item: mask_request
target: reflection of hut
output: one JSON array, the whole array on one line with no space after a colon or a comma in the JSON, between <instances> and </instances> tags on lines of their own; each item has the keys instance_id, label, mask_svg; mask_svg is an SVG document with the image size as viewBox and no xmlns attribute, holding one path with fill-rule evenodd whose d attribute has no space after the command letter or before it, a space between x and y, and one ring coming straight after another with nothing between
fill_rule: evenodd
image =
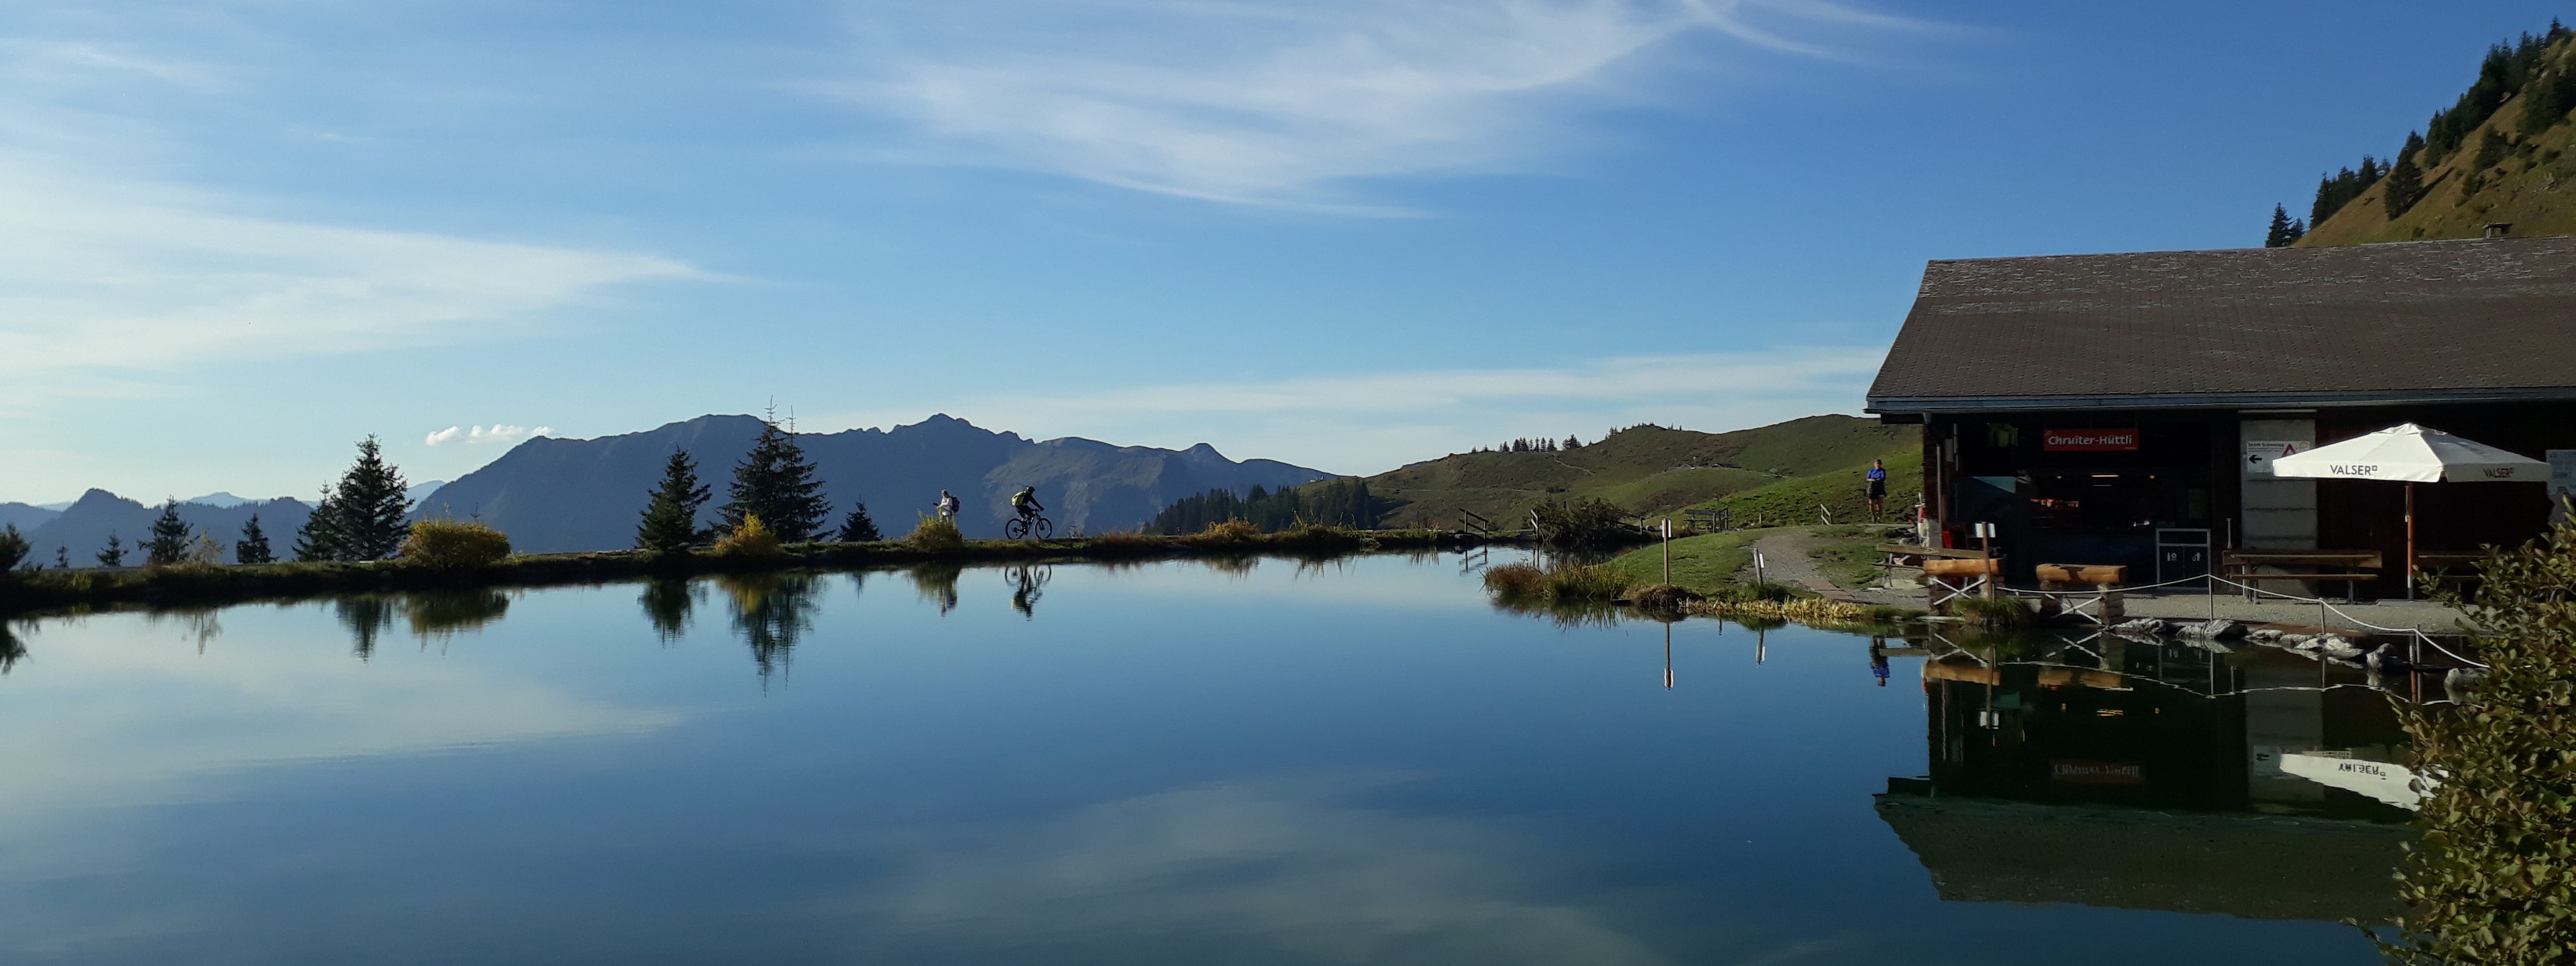
<instances>
[{"instance_id":1,"label":"reflection of hut","mask_svg":"<svg viewBox=\"0 0 2576 966\"><path fill-rule=\"evenodd\" d=\"M2396 909L2390 877L2412 832L2407 827L2281 816L2241 814L2172 814L2144 810L1943 798L1893 793L1877 796L1877 812L1925 865L1942 900L1972 902L2069 903L2113 908L2223 914L2261 919L2385 921Z\"/></svg>"}]
</instances>

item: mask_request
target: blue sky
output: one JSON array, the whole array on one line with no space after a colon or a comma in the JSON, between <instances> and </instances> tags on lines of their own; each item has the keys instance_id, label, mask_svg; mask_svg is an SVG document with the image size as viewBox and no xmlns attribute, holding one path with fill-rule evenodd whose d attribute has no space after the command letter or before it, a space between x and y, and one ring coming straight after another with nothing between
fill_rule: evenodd
<instances>
[{"instance_id":1,"label":"blue sky","mask_svg":"<svg viewBox=\"0 0 2576 966\"><path fill-rule=\"evenodd\" d=\"M722 4L616 0L200 0L192 3L15 0L0 23L0 500L59 501L97 485L132 496L309 495L346 464L352 440L376 432L412 479L454 478L536 430L587 438L775 402L807 431L905 423L939 410L1026 435L1219 449L1360 474L1517 435L1585 436L1642 420L1717 431L1856 407L1929 258L2253 245L2274 202L2303 211L2318 171L2386 152L2467 84L2483 47L2560 13L2540 4L1693 2L1689 0L739 0Z\"/></svg>"}]
</instances>

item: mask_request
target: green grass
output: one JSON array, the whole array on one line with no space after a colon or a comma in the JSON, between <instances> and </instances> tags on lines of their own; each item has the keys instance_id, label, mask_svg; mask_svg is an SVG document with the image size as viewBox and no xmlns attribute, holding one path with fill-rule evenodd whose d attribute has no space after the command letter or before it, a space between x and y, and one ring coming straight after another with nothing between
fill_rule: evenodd
<instances>
[{"instance_id":1,"label":"green grass","mask_svg":"<svg viewBox=\"0 0 2576 966\"><path fill-rule=\"evenodd\" d=\"M1737 525L1821 524L1827 522L1820 506L1830 509L1833 524L1860 523L1868 521L1864 474L1868 465L1867 459L1834 471L1779 482L1705 501L1696 506L1725 508ZM1883 502L1890 520L1910 508L1921 490L1922 462L1919 448L1884 456L1889 478L1889 497Z\"/></svg>"},{"instance_id":2,"label":"green grass","mask_svg":"<svg viewBox=\"0 0 2576 966\"><path fill-rule=\"evenodd\" d=\"M1636 514L1660 514L1725 495L1761 488L1783 480L1865 464L1873 456L1919 452L1919 429L1908 426L1882 426L1874 420L1845 416L1816 416L1753 429L1716 434L1649 426L1627 429L1573 451L1453 454L1367 478L1372 494L1402 503L1389 517L1389 525L1462 526L1463 511L1472 510L1508 530L1520 526L1528 511L1542 501L1600 497Z\"/></svg>"},{"instance_id":3,"label":"green grass","mask_svg":"<svg viewBox=\"0 0 2576 966\"><path fill-rule=\"evenodd\" d=\"M1736 574L1751 561L1750 544L1772 530L1744 530L1682 538L1672 541L1672 584L1703 594L1715 594L1736 583ZM1663 544L1657 543L1625 554L1604 565L1619 570L1641 583L1663 583Z\"/></svg>"}]
</instances>

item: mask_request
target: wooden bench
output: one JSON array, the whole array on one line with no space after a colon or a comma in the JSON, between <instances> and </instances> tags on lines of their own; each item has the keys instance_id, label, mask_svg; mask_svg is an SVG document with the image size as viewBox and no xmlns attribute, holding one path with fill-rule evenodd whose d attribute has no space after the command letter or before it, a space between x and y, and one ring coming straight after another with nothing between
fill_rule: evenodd
<instances>
[{"instance_id":1,"label":"wooden bench","mask_svg":"<svg viewBox=\"0 0 2576 966\"><path fill-rule=\"evenodd\" d=\"M1945 604L1974 592L1982 597L1993 598L2001 574L2003 559L1979 556L1975 558L1935 558L1922 560L1919 565L1928 580L1927 605L1937 613L1946 613Z\"/></svg>"},{"instance_id":2,"label":"wooden bench","mask_svg":"<svg viewBox=\"0 0 2576 966\"><path fill-rule=\"evenodd\" d=\"M2066 614L2087 617L2103 627L2125 620L2124 600L2120 588L2126 584L2126 565L2100 565L2043 563L2035 566L2034 572L2043 590L2056 590L2069 587L2089 587L2095 591L2091 601L2068 600L2064 609Z\"/></svg>"},{"instance_id":3,"label":"wooden bench","mask_svg":"<svg viewBox=\"0 0 2576 966\"><path fill-rule=\"evenodd\" d=\"M2246 586L2245 596L2250 601L2257 596L2255 586L2264 581L2291 580L2346 583L2346 600L2353 600L2359 582L2378 580L2378 575L2357 571L2378 569L2383 565L2384 557L2377 551L2317 550L2267 550L2263 551L2230 551L2222 556L2221 577ZM2257 567L2285 568L2285 572L2266 573L2256 572ZM2326 570L2333 567L2346 568L2341 572Z\"/></svg>"}]
</instances>

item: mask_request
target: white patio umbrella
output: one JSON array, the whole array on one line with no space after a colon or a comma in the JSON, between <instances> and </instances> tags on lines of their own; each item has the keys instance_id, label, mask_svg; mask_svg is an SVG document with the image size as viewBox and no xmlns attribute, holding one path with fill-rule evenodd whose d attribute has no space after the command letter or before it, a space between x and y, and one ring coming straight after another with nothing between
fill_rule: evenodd
<instances>
[{"instance_id":1,"label":"white patio umbrella","mask_svg":"<svg viewBox=\"0 0 2576 966\"><path fill-rule=\"evenodd\" d=\"M2375 480L2407 483L2405 494L2406 566L2407 593L2412 599L2415 565L2414 484L2430 482L2547 482L2550 472L2548 463L2407 422L2351 439L2272 459L2271 468L2275 477Z\"/></svg>"}]
</instances>

